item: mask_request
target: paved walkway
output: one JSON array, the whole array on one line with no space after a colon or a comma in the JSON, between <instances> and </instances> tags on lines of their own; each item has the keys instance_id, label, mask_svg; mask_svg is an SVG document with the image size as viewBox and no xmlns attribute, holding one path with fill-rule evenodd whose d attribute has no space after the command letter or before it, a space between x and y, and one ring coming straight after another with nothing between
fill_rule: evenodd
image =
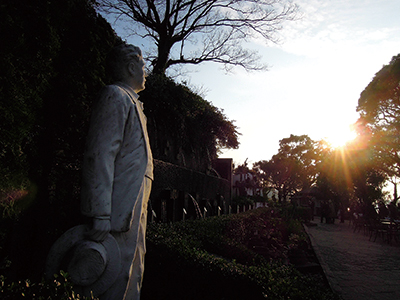
<instances>
[{"instance_id":1,"label":"paved walkway","mask_svg":"<svg viewBox=\"0 0 400 300\"><path fill-rule=\"evenodd\" d=\"M400 299L400 244L389 245L378 238L376 242L369 241L369 236L364 235L363 231L354 233L352 227L347 223L337 223L337 219L335 224L316 223L316 226L305 226L306 230L310 237L312 245L330 284L333 290L339 294L345 300L393 300Z\"/></svg>"}]
</instances>

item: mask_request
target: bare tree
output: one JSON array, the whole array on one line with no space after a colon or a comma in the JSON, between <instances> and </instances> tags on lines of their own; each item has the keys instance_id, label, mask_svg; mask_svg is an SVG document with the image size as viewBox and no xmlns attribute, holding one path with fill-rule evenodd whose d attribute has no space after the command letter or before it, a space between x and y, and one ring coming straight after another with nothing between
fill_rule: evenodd
<instances>
[{"instance_id":1,"label":"bare tree","mask_svg":"<svg viewBox=\"0 0 400 300\"><path fill-rule=\"evenodd\" d=\"M222 63L227 71L234 66L240 66L249 71L254 70L266 70L266 65L260 63L260 57L257 52L242 47L243 42L247 42L252 38L259 37L267 41L277 42L277 33L282 27L282 23L287 20L295 20L299 7L290 0L99 0L100 9L107 13L115 15L116 21L123 20L131 20L135 26L131 28L136 35L154 40L158 52L148 57L152 64L154 73L162 74L171 66L181 64L197 64L208 61Z\"/></svg>"}]
</instances>

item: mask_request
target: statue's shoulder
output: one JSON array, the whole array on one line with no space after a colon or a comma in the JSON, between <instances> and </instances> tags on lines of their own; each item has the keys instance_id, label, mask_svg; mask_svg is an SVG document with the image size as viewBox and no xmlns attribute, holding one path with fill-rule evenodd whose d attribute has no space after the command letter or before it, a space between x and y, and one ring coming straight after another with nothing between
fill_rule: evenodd
<instances>
[{"instance_id":1,"label":"statue's shoulder","mask_svg":"<svg viewBox=\"0 0 400 300\"><path fill-rule=\"evenodd\" d=\"M100 101L111 102L111 103L120 102L130 102L130 98L127 91L122 87L116 84L113 84L103 87L100 93Z\"/></svg>"},{"instance_id":2,"label":"statue's shoulder","mask_svg":"<svg viewBox=\"0 0 400 300\"><path fill-rule=\"evenodd\" d=\"M121 83L117 83L109 85L108 85L104 88L106 93L108 93L122 96L123 97L134 98L132 99L136 100L138 96L137 95L131 88Z\"/></svg>"},{"instance_id":3,"label":"statue's shoulder","mask_svg":"<svg viewBox=\"0 0 400 300\"><path fill-rule=\"evenodd\" d=\"M112 84L104 86L101 92L103 94L121 94L121 95L125 93L125 92L122 88L122 87L116 84Z\"/></svg>"}]
</instances>

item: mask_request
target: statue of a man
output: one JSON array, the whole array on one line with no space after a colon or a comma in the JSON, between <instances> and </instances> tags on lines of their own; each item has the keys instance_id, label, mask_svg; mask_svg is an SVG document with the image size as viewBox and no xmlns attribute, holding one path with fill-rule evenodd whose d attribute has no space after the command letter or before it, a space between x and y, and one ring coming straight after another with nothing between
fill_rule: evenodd
<instances>
[{"instance_id":1,"label":"statue of a man","mask_svg":"<svg viewBox=\"0 0 400 300\"><path fill-rule=\"evenodd\" d=\"M81 208L82 213L93 219L92 228L87 234L88 239L98 242L103 241L109 233L115 238L120 249L122 266L121 271L114 283L100 298L116 300L123 299L139 299L144 268L145 240L147 212L147 206L153 178L153 164L142 103L138 99L137 93L145 89L145 67L140 48L131 45L123 44L114 49L108 58L108 66L115 80L115 84L104 87L93 111L87 141L83 166L83 178Z\"/></svg>"}]
</instances>

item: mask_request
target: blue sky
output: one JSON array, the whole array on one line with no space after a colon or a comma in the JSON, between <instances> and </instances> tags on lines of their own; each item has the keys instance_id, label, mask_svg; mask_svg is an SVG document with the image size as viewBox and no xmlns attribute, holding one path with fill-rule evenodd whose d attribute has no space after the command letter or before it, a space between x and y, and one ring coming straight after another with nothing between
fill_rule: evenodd
<instances>
[{"instance_id":1,"label":"blue sky","mask_svg":"<svg viewBox=\"0 0 400 300\"><path fill-rule=\"evenodd\" d=\"M206 98L218 107L223 108L229 118L235 120L242 134L240 139L241 145L239 149L227 151L220 157L233 157L235 162L240 164L248 157L250 164L260 160L267 160L277 153L280 139L288 137L292 134L306 134L316 141L323 138L337 139L348 134L350 125L357 120L356 106L360 94L384 64L388 64L393 55L400 54L400 1L336 0L327 1L311 0L296 1L300 6L303 13L302 19L295 22L287 23L281 33L281 43L265 45L260 41L255 41L264 61L271 66L268 72L260 73L250 73L237 69L233 75L225 75L222 71L218 71L218 66L204 65L192 77L192 82L201 84L209 89Z\"/></svg>"},{"instance_id":2,"label":"blue sky","mask_svg":"<svg viewBox=\"0 0 400 300\"><path fill-rule=\"evenodd\" d=\"M292 134L299 135L306 134L315 140L326 138L334 140L347 136L350 127L357 119L356 105L360 94L384 64L388 64L392 57L400 53L400 0L299 0L294 2L299 4L303 17L295 22L285 23L280 35L281 42L277 45L254 39L249 46L258 50L262 56L262 60L270 66L269 71L249 73L241 69L234 69L234 74L225 74L218 65L209 63L191 68L189 84L206 89L205 99L222 109L229 119L234 120L241 133L239 149L226 151L219 157L232 157L236 165L243 163L247 157L249 163L270 159L278 151L279 140L288 137ZM129 42L141 46L140 40L125 36L122 30L113 25L118 34Z\"/></svg>"}]
</instances>

